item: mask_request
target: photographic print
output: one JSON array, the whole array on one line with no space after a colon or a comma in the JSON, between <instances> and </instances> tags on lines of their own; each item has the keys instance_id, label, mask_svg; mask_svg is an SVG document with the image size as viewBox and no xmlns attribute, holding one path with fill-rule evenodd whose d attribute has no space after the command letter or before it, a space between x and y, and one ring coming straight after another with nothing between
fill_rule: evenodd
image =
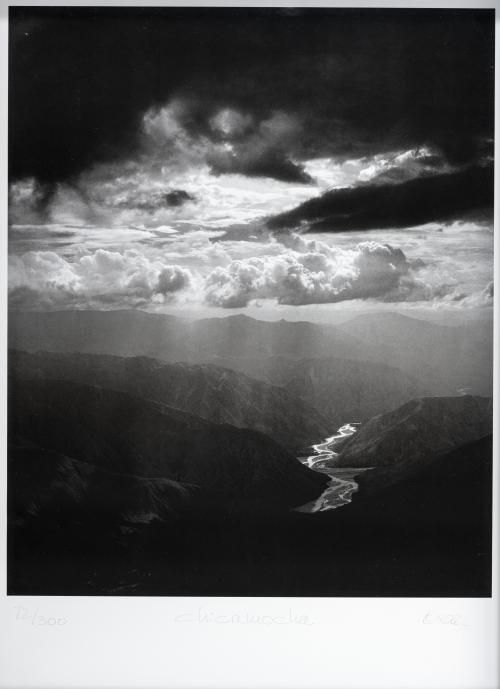
<instances>
[{"instance_id":1,"label":"photographic print","mask_svg":"<svg viewBox=\"0 0 500 689\"><path fill-rule=\"evenodd\" d=\"M9 131L8 510L7 589L9 595L66 596L491 597L492 540L494 10L176 7L100 7L11 7L9 14Z\"/></svg>"}]
</instances>

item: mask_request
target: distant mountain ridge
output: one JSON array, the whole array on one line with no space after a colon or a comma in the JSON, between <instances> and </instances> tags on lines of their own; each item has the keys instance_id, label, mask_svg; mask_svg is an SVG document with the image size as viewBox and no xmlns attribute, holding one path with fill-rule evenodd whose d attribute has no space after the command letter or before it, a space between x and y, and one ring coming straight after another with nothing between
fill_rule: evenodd
<instances>
[{"instance_id":1,"label":"distant mountain ridge","mask_svg":"<svg viewBox=\"0 0 500 689\"><path fill-rule=\"evenodd\" d=\"M172 316L153 314L140 311L83 311L11 312L9 316L9 348L33 352L41 350L49 351L112 354L120 356L146 356L172 362L206 363L216 356L226 357L241 356L270 356L278 354L294 358L329 355L335 350L339 356L356 355L369 358L369 352L362 343L339 328L306 322L260 321L241 315L190 321Z\"/></svg>"},{"instance_id":2,"label":"distant mountain ridge","mask_svg":"<svg viewBox=\"0 0 500 689\"><path fill-rule=\"evenodd\" d=\"M493 332L491 322L476 322L453 326L446 326L394 313L364 314L336 326L298 321L261 321L240 315L189 321L171 316L135 311L54 311L50 312L10 312L9 317L9 348L32 352L40 350L71 353L77 352L123 356L145 356L170 362L215 363L219 360L260 359L278 356L293 360L329 358L385 363L412 378L428 393L443 396L457 394L466 387L474 394L492 395Z\"/></svg>"},{"instance_id":3,"label":"distant mountain ridge","mask_svg":"<svg viewBox=\"0 0 500 689\"><path fill-rule=\"evenodd\" d=\"M360 315L342 324L338 327L369 347L373 357L392 366L398 367L415 378L432 393L442 396L456 393L459 389L467 387L473 395L492 396L493 368L493 325L491 320L455 325L442 325L394 313L380 313Z\"/></svg>"}]
</instances>

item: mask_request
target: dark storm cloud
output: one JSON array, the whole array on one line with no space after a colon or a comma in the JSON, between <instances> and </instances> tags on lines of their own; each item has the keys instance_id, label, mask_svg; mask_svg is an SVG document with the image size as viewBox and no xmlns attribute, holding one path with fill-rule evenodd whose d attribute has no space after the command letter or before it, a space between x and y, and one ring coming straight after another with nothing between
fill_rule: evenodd
<instances>
[{"instance_id":1,"label":"dark storm cloud","mask_svg":"<svg viewBox=\"0 0 500 689\"><path fill-rule=\"evenodd\" d=\"M473 167L459 173L420 177L406 182L371 185L367 184L328 192L319 197L306 202L294 209L270 219L267 224L273 229L295 228L305 221L311 231L343 231L379 228L398 228L414 226L434 221L450 221L478 211L480 216L484 210L493 207L493 164L482 167Z\"/></svg>"},{"instance_id":2,"label":"dark storm cloud","mask_svg":"<svg viewBox=\"0 0 500 689\"><path fill-rule=\"evenodd\" d=\"M217 139L209 123L221 108L234 108L259 124L279 111L294 117L300 131L277 150L272 147L247 160L213 164L220 173L228 166L250 175L267 175L296 182L307 181L299 162L317 156L351 157L397 148L428 144L454 163L470 163L481 158L493 131L494 11L446 10L298 10L293 12L252 8L19 8L10 8L9 161L13 178L32 175L44 181L67 179L95 161L130 156L137 147L140 122L145 111L178 96L191 104L188 125L192 132ZM245 142L252 134L252 127L239 133L242 146L235 153L249 152Z\"/></svg>"},{"instance_id":3,"label":"dark storm cloud","mask_svg":"<svg viewBox=\"0 0 500 689\"><path fill-rule=\"evenodd\" d=\"M148 213L152 213L164 208L179 208L190 202L196 202L196 197L185 190L181 189L173 189L167 192L159 191L142 191L134 193L130 192L116 207L127 209L136 209Z\"/></svg>"},{"instance_id":4,"label":"dark storm cloud","mask_svg":"<svg viewBox=\"0 0 500 689\"><path fill-rule=\"evenodd\" d=\"M164 194L164 198L167 206L174 207L178 207L190 201L195 201L195 197L191 194L184 190L180 189L176 189L168 192Z\"/></svg>"},{"instance_id":5,"label":"dark storm cloud","mask_svg":"<svg viewBox=\"0 0 500 689\"><path fill-rule=\"evenodd\" d=\"M180 207L186 203L196 201L195 197L184 190L176 189L165 193L161 192L148 194L146 200L139 198L132 198L123 202L123 207L128 208L134 208L151 213L161 208L170 207L176 208Z\"/></svg>"},{"instance_id":6,"label":"dark storm cloud","mask_svg":"<svg viewBox=\"0 0 500 689\"><path fill-rule=\"evenodd\" d=\"M231 173L239 173L251 177L269 177L281 181L293 183L308 184L313 181L311 177L305 171L302 166L296 164L279 154L269 153L271 154L263 154L253 158L233 156L226 156L214 155L210 156L208 162L210 163L212 171L216 174Z\"/></svg>"}]
</instances>

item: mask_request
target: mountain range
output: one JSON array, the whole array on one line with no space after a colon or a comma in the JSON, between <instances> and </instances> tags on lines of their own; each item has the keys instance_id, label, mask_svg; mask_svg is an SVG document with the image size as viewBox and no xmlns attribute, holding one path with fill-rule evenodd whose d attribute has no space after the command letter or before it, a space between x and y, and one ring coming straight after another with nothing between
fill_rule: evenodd
<instances>
[{"instance_id":1,"label":"mountain range","mask_svg":"<svg viewBox=\"0 0 500 689\"><path fill-rule=\"evenodd\" d=\"M188 483L209 491L218 491L222 499L232 500L236 495L241 502L249 501L271 505L292 506L302 504L320 494L327 481L325 477L308 469L273 440L256 431L211 423L199 417L152 401L142 400L121 392L63 381L11 379L9 383L9 440L22 446L30 443L54 452L51 457L62 456L92 465L103 471L150 479L168 479L181 484Z\"/></svg>"},{"instance_id":2,"label":"mountain range","mask_svg":"<svg viewBox=\"0 0 500 689\"><path fill-rule=\"evenodd\" d=\"M336 327L305 323L263 322L240 316L194 321L128 311L92 312L12 313L9 320L8 495L8 590L10 594L263 595L311 596L352 595L491 596L491 543L492 401L488 391L490 335L488 323L446 326L390 315L368 315ZM329 485L329 475L306 468L297 458L309 443L317 444L343 423L363 421L357 432L343 443L331 464L365 470L357 475L358 488L351 503L335 510L308 514L293 509L318 498ZM484 394L464 394L469 387Z\"/></svg>"},{"instance_id":3,"label":"mountain range","mask_svg":"<svg viewBox=\"0 0 500 689\"><path fill-rule=\"evenodd\" d=\"M372 357L398 368L415 378L432 394L443 395L454 394L465 387L470 394L491 396L493 375L493 324L490 319L457 325L443 325L394 313L376 313L356 317L342 324L340 328L369 348Z\"/></svg>"},{"instance_id":4,"label":"mountain range","mask_svg":"<svg viewBox=\"0 0 500 689\"><path fill-rule=\"evenodd\" d=\"M362 422L367 420L376 414L395 408L426 391L418 382L398 369L383 363L334 357L324 357L301 359L292 359L282 356L248 359L250 358L216 359L221 365L244 371L253 377L284 388L288 392L301 399L318 410L336 429L348 421Z\"/></svg>"},{"instance_id":5,"label":"mountain range","mask_svg":"<svg viewBox=\"0 0 500 689\"><path fill-rule=\"evenodd\" d=\"M356 317L337 326L304 322L260 321L241 315L190 321L170 316L123 310L119 311L88 311L10 312L9 317L9 347L20 350L94 353L124 356L146 356L170 362L215 363L221 358L226 360L257 359L279 356L294 360L318 358L333 358L382 363L398 369L418 382L430 395L453 395L465 388L474 394L491 396L493 332L491 321L481 321L453 326L442 325L393 313L369 314Z\"/></svg>"},{"instance_id":6,"label":"mountain range","mask_svg":"<svg viewBox=\"0 0 500 689\"><path fill-rule=\"evenodd\" d=\"M128 393L137 398L155 401L196 415L216 424L229 424L238 428L249 428L268 435L285 447L295 450L305 447L334 431L336 427L330 423L310 404L289 390L254 379L242 373L208 364L167 363L145 357L121 357L106 355L39 352L33 354L11 351L9 355L9 373L23 379L54 379L99 386Z\"/></svg>"},{"instance_id":7,"label":"mountain range","mask_svg":"<svg viewBox=\"0 0 500 689\"><path fill-rule=\"evenodd\" d=\"M9 316L9 348L31 351L50 351L112 354L122 356L140 355L173 362L206 363L214 357L260 357L278 354L295 359L310 356L331 355L334 350L338 356L370 356L361 342L340 329L306 322L260 321L241 315L192 321L167 315L152 314L140 311L82 311L11 312Z\"/></svg>"}]
</instances>

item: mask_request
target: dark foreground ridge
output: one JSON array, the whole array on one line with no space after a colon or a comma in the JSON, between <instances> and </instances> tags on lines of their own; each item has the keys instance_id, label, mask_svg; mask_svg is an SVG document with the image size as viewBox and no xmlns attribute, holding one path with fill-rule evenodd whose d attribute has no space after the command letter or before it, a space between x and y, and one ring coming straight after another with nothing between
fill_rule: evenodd
<instances>
[{"instance_id":1,"label":"dark foreground ridge","mask_svg":"<svg viewBox=\"0 0 500 689\"><path fill-rule=\"evenodd\" d=\"M51 449L50 418L57 406L58 383L51 395L46 382L38 392L26 391L24 400L12 405L9 462L9 546L8 592L19 595L115 595L374 596L489 596L491 592L491 436L448 453L428 456L425 462L386 486L383 481L365 495L362 490L351 505L331 512L304 515L288 509L300 497L293 477L299 478L300 490L317 494L324 489L324 477L294 464L285 451L277 452L275 444L259 446L259 460L244 469L244 480L240 483L242 464L232 452L233 467L211 445L209 457L202 459L203 471L196 477L178 470L177 478L146 478L119 470L121 462L131 472L147 461L147 453L125 452L129 435L120 452L100 439L98 453L90 463L69 455L71 437L86 428L88 443L92 442L91 418L65 413L67 432L64 448L58 432L58 449ZM62 399L81 399L82 394L92 396L93 409L100 391L84 389ZM40 393L49 404L50 413L42 412ZM174 423L183 425L185 418L179 411ZM41 414L40 425L35 425L35 414ZM189 420L190 428L201 422ZM206 473L206 461L213 463Z\"/></svg>"},{"instance_id":2,"label":"dark foreground ridge","mask_svg":"<svg viewBox=\"0 0 500 689\"><path fill-rule=\"evenodd\" d=\"M457 447L479 439L490 433L492 427L493 399L484 397L465 395L452 397L430 397L413 400L395 410L374 417L354 436L346 443L336 465L347 467L377 467L391 465L420 464L431 454L449 451Z\"/></svg>"},{"instance_id":3,"label":"dark foreground ridge","mask_svg":"<svg viewBox=\"0 0 500 689\"><path fill-rule=\"evenodd\" d=\"M273 440L255 431L213 424L201 418L155 402L138 399L118 391L54 380L16 380L14 386L11 379L9 395L9 440L15 447L33 443L41 449L52 450L59 455L92 465L103 471L152 479L165 479L197 485L204 489L227 494L228 498L275 504L292 508L319 495L326 482L325 478L308 469ZM17 457L14 451L10 458L15 462Z\"/></svg>"}]
</instances>

